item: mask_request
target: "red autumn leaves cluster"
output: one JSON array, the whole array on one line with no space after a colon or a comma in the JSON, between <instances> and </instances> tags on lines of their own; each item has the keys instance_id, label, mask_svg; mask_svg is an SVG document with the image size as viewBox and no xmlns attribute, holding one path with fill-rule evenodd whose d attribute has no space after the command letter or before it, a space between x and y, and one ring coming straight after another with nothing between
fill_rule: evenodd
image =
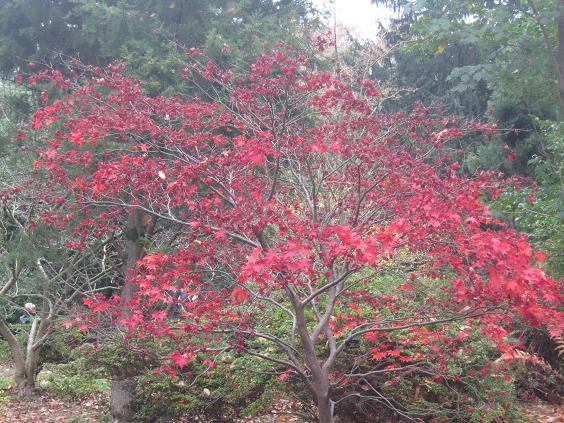
<instances>
[{"instance_id":1,"label":"red autumn leaves cluster","mask_svg":"<svg viewBox=\"0 0 564 423\"><path fill-rule=\"evenodd\" d=\"M53 78L66 95L36 112L31 126L37 130L48 128L36 168L49 174L51 186L44 199L56 205L44 218L48 223L60 218L75 229L75 248L88 248L89 241L120 231L128 214L138 212L154 216L162 231L131 279L138 287L130 306L137 311L125 317L120 314L121 303L102 297L88 304L92 310L122 319L137 336L170 336L180 343L171 360L182 368L206 345L216 345L229 330L249 333L270 323L259 312L274 301L291 308L288 291L303 305L322 304L333 280L341 289L332 326L336 334L345 336L371 319L375 321L390 303L349 279L366 269L379 269L393 263L400 251L423 257L426 264L410 274L398 295L410 296L413 278L446 279L451 298L443 307L453 314L467 307L482 310L502 306L536 324L547 324L555 334L563 326L561 287L538 268L544 257L530 247L525 238L494 219L484 202L499 195L501 182L487 172L464 176L460 169L457 144L488 129L438 116L421 105L409 112L390 115L379 113L378 91L370 81L315 71L304 56L283 50L259 57L247 74L221 69L194 50L184 73L189 83L205 87L199 97L149 97L143 93L142 84L127 77L121 68L89 69L86 77L65 81L57 73ZM344 299L353 297L364 310L363 320L339 318L355 312ZM375 348L374 359L401 356L399 349ZM180 323L165 314L171 304L180 306ZM243 341L232 337L227 342L242 345ZM338 321L355 323L337 327Z\"/></svg>"}]
</instances>

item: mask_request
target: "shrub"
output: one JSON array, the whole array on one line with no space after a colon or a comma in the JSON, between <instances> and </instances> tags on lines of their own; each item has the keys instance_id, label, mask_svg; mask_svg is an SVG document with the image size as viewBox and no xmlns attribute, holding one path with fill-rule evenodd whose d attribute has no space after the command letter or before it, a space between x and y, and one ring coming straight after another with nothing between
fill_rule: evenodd
<instances>
[{"instance_id":1,"label":"shrub","mask_svg":"<svg viewBox=\"0 0 564 423\"><path fill-rule=\"evenodd\" d=\"M77 360L70 363L53 365L47 365L43 372L40 376L38 382L38 388L52 393L59 396L67 396L75 398L82 398L100 392L109 392L110 386L109 380L101 376L100 373L86 368L84 364L84 360Z\"/></svg>"},{"instance_id":2,"label":"shrub","mask_svg":"<svg viewBox=\"0 0 564 423\"><path fill-rule=\"evenodd\" d=\"M142 421L159 422L166 422L181 416L187 416L193 421L232 422L235 418L254 415L262 411L280 387L273 373L271 364L246 357L238 357L224 356L223 360L218 364L216 369L199 376L197 375L206 370L199 366L194 366L186 373L174 377L164 373L159 374L148 373L138 378L136 406L136 417Z\"/></svg>"}]
</instances>

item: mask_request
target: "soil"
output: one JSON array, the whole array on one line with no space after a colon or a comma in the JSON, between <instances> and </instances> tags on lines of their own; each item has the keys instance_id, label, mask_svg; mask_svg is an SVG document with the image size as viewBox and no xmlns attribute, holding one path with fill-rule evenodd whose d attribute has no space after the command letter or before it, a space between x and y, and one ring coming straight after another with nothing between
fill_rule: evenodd
<instances>
[{"instance_id":1,"label":"soil","mask_svg":"<svg viewBox=\"0 0 564 423\"><path fill-rule=\"evenodd\" d=\"M31 400L18 400L15 396L15 392L11 392L10 400L3 408L3 415L0 416L0 421L8 423L96 423L102 421L104 416L108 414L107 398L102 395L95 395L81 399L60 398L48 393L41 391L36 394Z\"/></svg>"}]
</instances>

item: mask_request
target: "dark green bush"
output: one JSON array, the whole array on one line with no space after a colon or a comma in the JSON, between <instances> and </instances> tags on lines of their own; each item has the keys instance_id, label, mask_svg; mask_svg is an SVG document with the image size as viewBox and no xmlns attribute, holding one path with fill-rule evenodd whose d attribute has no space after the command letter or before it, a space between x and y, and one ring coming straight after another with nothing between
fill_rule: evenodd
<instances>
[{"instance_id":1,"label":"dark green bush","mask_svg":"<svg viewBox=\"0 0 564 423\"><path fill-rule=\"evenodd\" d=\"M272 364L247 357L235 357L225 356L213 371L207 371L199 365L193 365L188 373L172 377L165 373L158 374L148 373L138 379L136 412L136 418L145 422L166 422L181 416L188 417L190 421L211 422L232 422L236 418L254 415L262 411L280 387L275 376L271 371Z\"/></svg>"}]
</instances>

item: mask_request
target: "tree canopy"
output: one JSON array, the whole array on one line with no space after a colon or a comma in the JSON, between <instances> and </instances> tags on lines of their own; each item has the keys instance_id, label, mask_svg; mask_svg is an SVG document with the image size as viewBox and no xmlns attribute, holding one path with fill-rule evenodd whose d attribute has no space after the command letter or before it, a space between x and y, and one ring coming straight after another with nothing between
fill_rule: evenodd
<instances>
[{"instance_id":1,"label":"tree canopy","mask_svg":"<svg viewBox=\"0 0 564 423\"><path fill-rule=\"evenodd\" d=\"M234 421L266 410L283 397L304 421L334 422L435 421L513 421L519 412L515 405L532 394L549 401L562 396L563 300L563 214L564 8L561 1L373 1L395 9L397 15L373 43L357 41L334 21L330 26L308 0L181 1L167 0L8 0L0 3L0 277L0 354L10 351L19 397L32 397L43 363L65 366L82 388L101 377L110 392L107 402L111 418L121 421Z\"/></svg>"},{"instance_id":2,"label":"tree canopy","mask_svg":"<svg viewBox=\"0 0 564 423\"><path fill-rule=\"evenodd\" d=\"M422 363L423 354L413 351L413 340L423 336L420 328L461 320L480 327L507 350L503 337L516 315L534 325L546 324L556 337L562 326L560 286L535 266L546 261L544 253L534 251L525 238L498 221L483 202L484 195L496 199L504 184L491 173L479 172L471 178L459 173L458 150L450 151L448 146L471 132L495 132L489 127L437 116L420 105L411 112L388 115L373 113L379 94L369 80L314 72L307 58L288 49L259 57L247 74L236 69L222 69L195 49L183 74L216 101L145 96L139 83L125 77L119 67L89 70L94 75L76 85L57 74L42 76L71 93L36 112L32 127L55 126L54 135L43 148L36 168L46 171L53 185L46 200L60 206L44 216L45 222L76 226L77 239L68 248L86 249L89 241L116 231L132 213L138 213L162 231L139 262L140 268L128 276L135 289L127 296L99 297L86 303L95 313L109 313L136 337L170 337L178 344L170 356L170 369L181 369L208 352L208 360L233 349L281 364L301 378L317 402L320 422L333 421L333 409L343 398L361 394L354 387L360 382L353 369L334 371L340 357L351 341L360 337L374 344L371 366L362 373L378 372L379 361L393 356L388 369L399 374L417 369L445 378L439 357L450 352L438 348ZM408 267L394 293L383 292L368 283L373 275L390 273L397 266ZM266 309L283 312L292 323L285 331L261 315ZM285 359L254 351L253 341L269 342ZM413 315L408 310L416 292L427 300ZM179 323L166 312L173 306L183 307ZM394 331L400 334L392 345L383 340ZM362 394L378 399L378 390ZM327 349L315 348L322 341Z\"/></svg>"}]
</instances>

